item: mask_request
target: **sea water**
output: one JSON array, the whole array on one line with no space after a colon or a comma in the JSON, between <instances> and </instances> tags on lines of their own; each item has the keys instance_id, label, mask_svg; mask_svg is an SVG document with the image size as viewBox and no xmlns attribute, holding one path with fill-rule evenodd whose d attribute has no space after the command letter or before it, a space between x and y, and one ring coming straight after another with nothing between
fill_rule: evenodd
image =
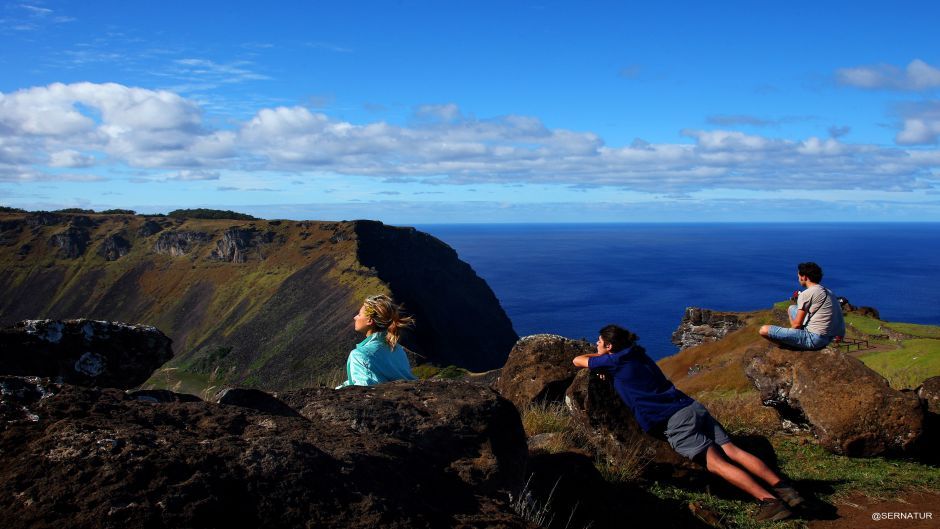
<instances>
[{"instance_id":1,"label":"sea water","mask_svg":"<svg viewBox=\"0 0 940 529\"><path fill-rule=\"evenodd\" d=\"M617 323L635 332L654 359L676 353L677 349L669 339L681 320L685 307L694 306L723 311L761 310L788 298L798 287L796 265L803 261L816 261L824 270L823 284L853 304L877 307L883 320L940 325L940 224L858 224L698 224L434 225L418 226L453 247L493 289L520 336L537 333L550 333L595 341L598 329L608 323Z\"/></svg>"}]
</instances>

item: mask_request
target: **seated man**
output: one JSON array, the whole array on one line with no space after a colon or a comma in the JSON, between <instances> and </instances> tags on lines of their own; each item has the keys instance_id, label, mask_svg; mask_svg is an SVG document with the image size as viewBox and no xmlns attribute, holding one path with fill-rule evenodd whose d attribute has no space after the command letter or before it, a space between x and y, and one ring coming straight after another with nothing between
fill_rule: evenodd
<instances>
[{"instance_id":1,"label":"seated man","mask_svg":"<svg viewBox=\"0 0 940 529\"><path fill-rule=\"evenodd\" d=\"M818 350L824 348L835 338L845 336L845 326L841 308L837 297L819 283L822 278L822 270L816 263L808 262L798 264L798 279L801 286L806 288L798 296L795 305L791 305L788 311L790 329L772 325L765 325L760 328L760 335L769 340L792 349L803 350Z\"/></svg>"},{"instance_id":2,"label":"seated man","mask_svg":"<svg viewBox=\"0 0 940 529\"><path fill-rule=\"evenodd\" d=\"M622 400L631 410L645 432L657 434L662 433L676 452L705 466L709 470L757 499L760 504L758 520L782 520L793 515L788 508L804 502L798 492L758 458L734 445L723 428L702 405L678 390L647 355L642 347L635 344L636 336L620 326L608 325L600 330L596 353L578 356L572 360L575 366L604 371ZM755 480L752 474L768 484L777 496Z\"/></svg>"}]
</instances>

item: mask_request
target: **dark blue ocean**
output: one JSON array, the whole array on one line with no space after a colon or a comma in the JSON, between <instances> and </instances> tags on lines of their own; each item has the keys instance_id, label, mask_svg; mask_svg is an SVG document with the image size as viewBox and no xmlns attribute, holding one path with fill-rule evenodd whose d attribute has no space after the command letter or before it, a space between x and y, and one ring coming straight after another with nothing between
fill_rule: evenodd
<instances>
[{"instance_id":1,"label":"dark blue ocean","mask_svg":"<svg viewBox=\"0 0 940 529\"><path fill-rule=\"evenodd\" d=\"M688 305L735 312L762 309L787 298L797 288L796 263L815 260L824 270L823 284L856 305L876 306L884 320L940 325L940 224L610 224L512 225L427 225L418 227L448 243L490 285L511 319L517 334L552 333L595 341L599 327L616 322L635 332L654 359L677 352L669 340Z\"/></svg>"}]
</instances>

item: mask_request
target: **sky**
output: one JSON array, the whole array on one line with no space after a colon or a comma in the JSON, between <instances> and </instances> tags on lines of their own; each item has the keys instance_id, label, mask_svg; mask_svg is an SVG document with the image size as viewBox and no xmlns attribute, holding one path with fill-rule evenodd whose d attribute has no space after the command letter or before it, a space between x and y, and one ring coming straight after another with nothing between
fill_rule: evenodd
<instances>
[{"instance_id":1,"label":"sky","mask_svg":"<svg viewBox=\"0 0 940 529\"><path fill-rule=\"evenodd\" d=\"M368 218L395 224L506 222L782 222L940 221L940 2L561 2L467 1L130 2L74 1L0 2L0 205L25 209L122 208L150 214L197 207L235 210L267 218L334 220Z\"/></svg>"}]
</instances>

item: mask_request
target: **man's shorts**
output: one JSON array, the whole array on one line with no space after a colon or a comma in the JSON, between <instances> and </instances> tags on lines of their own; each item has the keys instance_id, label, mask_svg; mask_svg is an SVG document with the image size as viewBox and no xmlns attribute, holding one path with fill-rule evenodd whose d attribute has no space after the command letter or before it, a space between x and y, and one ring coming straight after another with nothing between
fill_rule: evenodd
<instances>
[{"instance_id":1,"label":"man's shorts","mask_svg":"<svg viewBox=\"0 0 940 529\"><path fill-rule=\"evenodd\" d=\"M703 405L696 401L692 404L675 412L669 419L665 430L665 434L670 445L674 450L683 456L692 459L702 453L710 446L714 444L720 446L731 442L731 438L718 421L714 419Z\"/></svg>"},{"instance_id":2,"label":"man's shorts","mask_svg":"<svg viewBox=\"0 0 940 529\"><path fill-rule=\"evenodd\" d=\"M786 328L777 326L770 326L768 332L769 337L778 342L796 349L805 350L818 350L823 348L831 342L832 337L813 333L803 329Z\"/></svg>"}]
</instances>

